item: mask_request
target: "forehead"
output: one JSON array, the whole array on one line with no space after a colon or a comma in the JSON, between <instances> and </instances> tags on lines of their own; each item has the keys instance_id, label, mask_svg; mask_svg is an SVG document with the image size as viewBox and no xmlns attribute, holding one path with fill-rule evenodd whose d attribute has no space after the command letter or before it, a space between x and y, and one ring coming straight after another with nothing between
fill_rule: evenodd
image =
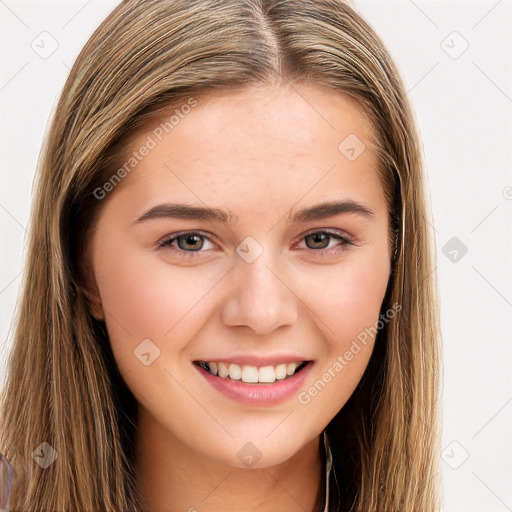
<instances>
[{"instance_id":1,"label":"forehead","mask_svg":"<svg viewBox=\"0 0 512 512\"><path fill-rule=\"evenodd\" d=\"M214 205L218 200L225 204L261 207L263 198L269 207L285 200L331 195L338 197L337 192L359 195L375 200L381 191L372 125L363 110L352 97L325 88L300 85L282 85L274 88L249 88L233 92L219 91L183 100L182 104L173 105L164 115L147 123L127 140L117 166L128 161L145 146L151 147L136 163L118 188L135 186L146 195L175 196Z\"/></svg>"}]
</instances>

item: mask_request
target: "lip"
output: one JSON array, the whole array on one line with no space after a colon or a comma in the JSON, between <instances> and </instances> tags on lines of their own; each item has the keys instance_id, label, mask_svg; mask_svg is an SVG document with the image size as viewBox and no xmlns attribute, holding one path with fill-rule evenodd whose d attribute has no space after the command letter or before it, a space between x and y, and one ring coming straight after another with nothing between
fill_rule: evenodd
<instances>
[{"instance_id":1,"label":"lip","mask_svg":"<svg viewBox=\"0 0 512 512\"><path fill-rule=\"evenodd\" d=\"M299 372L284 380L277 380L273 383L268 383L250 384L213 375L197 365L193 365L206 381L215 389L227 397L241 404L253 406L270 406L284 402L297 394L314 365L314 361L308 361L308 364L303 367ZM223 359L217 361L230 362L236 362ZM243 360L241 358L237 358L236 363ZM287 359L288 363L294 359ZM276 361L275 357L272 361Z\"/></svg>"}]
</instances>

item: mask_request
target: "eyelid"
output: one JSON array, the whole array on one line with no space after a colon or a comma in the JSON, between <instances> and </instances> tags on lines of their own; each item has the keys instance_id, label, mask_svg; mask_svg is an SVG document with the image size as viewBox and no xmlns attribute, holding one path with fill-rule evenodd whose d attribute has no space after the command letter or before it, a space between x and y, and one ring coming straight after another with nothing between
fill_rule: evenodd
<instances>
[{"instance_id":1,"label":"eyelid","mask_svg":"<svg viewBox=\"0 0 512 512\"><path fill-rule=\"evenodd\" d=\"M314 228L301 235L300 236L300 241L308 236L318 233L323 233L331 235L334 237L339 237L351 243L355 243L354 237L343 230L335 228Z\"/></svg>"}]
</instances>

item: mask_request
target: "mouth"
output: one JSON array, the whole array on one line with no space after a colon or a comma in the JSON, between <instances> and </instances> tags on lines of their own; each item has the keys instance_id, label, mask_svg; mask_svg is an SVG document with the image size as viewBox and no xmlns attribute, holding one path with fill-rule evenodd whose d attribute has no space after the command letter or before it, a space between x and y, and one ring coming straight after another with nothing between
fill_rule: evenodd
<instances>
[{"instance_id":1,"label":"mouth","mask_svg":"<svg viewBox=\"0 0 512 512\"><path fill-rule=\"evenodd\" d=\"M293 377L303 370L312 361L293 361L286 363L281 363L274 365L257 366L251 365L231 363L219 361L194 361L194 364L214 377L256 385L263 384L271 384L277 381L284 381Z\"/></svg>"}]
</instances>

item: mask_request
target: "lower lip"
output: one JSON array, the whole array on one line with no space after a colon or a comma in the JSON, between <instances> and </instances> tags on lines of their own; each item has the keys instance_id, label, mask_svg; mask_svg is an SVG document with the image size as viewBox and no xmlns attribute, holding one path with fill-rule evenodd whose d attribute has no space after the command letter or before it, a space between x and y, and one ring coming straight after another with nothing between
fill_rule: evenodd
<instances>
[{"instance_id":1,"label":"lower lip","mask_svg":"<svg viewBox=\"0 0 512 512\"><path fill-rule=\"evenodd\" d=\"M293 376L283 380L277 380L273 383L263 384L248 384L241 381L237 381L212 375L201 367L194 365L205 379L217 390L229 398L246 405L259 406L268 406L284 402L293 396L297 394L311 370L313 363L310 362Z\"/></svg>"}]
</instances>

